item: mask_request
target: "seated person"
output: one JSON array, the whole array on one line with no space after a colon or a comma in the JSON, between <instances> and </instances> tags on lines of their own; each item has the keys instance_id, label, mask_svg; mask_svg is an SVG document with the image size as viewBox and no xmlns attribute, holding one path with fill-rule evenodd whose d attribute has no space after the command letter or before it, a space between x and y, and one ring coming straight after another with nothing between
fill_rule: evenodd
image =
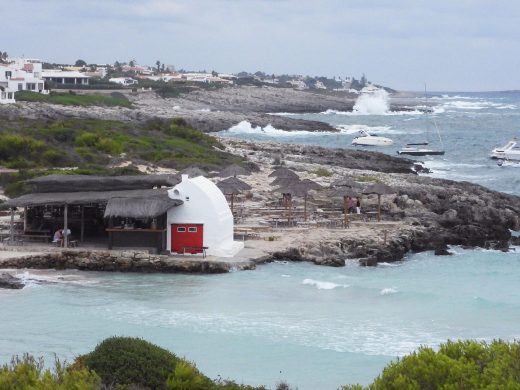
<instances>
[{"instance_id":1,"label":"seated person","mask_svg":"<svg viewBox=\"0 0 520 390\"><path fill-rule=\"evenodd\" d=\"M63 233L63 229L58 229L54 234L52 243L56 243L57 246L63 246L63 241L64 237Z\"/></svg>"}]
</instances>

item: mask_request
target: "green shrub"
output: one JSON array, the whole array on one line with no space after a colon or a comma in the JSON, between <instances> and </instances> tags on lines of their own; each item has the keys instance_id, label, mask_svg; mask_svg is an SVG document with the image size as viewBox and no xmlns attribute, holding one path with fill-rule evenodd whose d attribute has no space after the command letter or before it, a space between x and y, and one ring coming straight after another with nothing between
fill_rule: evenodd
<instances>
[{"instance_id":1,"label":"green shrub","mask_svg":"<svg viewBox=\"0 0 520 390\"><path fill-rule=\"evenodd\" d=\"M167 389L172 390L205 390L216 386L211 380L200 373L194 365L184 361L180 361L176 366L174 371L168 378L166 384Z\"/></svg>"},{"instance_id":2,"label":"green shrub","mask_svg":"<svg viewBox=\"0 0 520 390\"><path fill-rule=\"evenodd\" d=\"M141 339L125 337L112 337L103 341L90 353L79 358L79 362L84 363L86 367L94 371L98 374L105 385L120 385L125 386L134 385L152 389L165 389L168 377L174 371L179 360L174 354L166 350Z\"/></svg>"},{"instance_id":3,"label":"green shrub","mask_svg":"<svg viewBox=\"0 0 520 390\"><path fill-rule=\"evenodd\" d=\"M329 177L333 174L330 171L324 168L319 168L311 172L313 173L320 177Z\"/></svg>"},{"instance_id":4,"label":"green shrub","mask_svg":"<svg viewBox=\"0 0 520 390\"><path fill-rule=\"evenodd\" d=\"M4 390L35 390L39 389L52 390L96 390L100 389L100 378L93 372L79 365L75 366L67 366L62 364L56 359L54 371L44 369L44 365L41 359L36 359L29 355L24 355L21 359L17 357L13 358L11 364L0 367L0 389Z\"/></svg>"},{"instance_id":5,"label":"green shrub","mask_svg":"<svg viewBox=\"0 0 520 390\"><path fill-rule=\"evenodd\" d=\"M85 146L94 147L99 140L99 135L95 133L89 132L84 132L76 136L75 140L75 144L79 146Z\"/></svg>"},{"instance_id":6,"label":"green shrub","mask_svg":"<svg viewBox=\"0 0 520 390\"><path fill-rule=\"evenodd\" d=\"M441 345L437 352L428 347L422 347L416 352L389 364L375 381L367 387L357 385L345 386L343 390L354 390L369 389L373 390L402 389L418 390L429 389L520 389L520 340L510 343L500 340L496 340L490 343L469 340L465 341L448 342Z\"/></svg>"}]
</instances>

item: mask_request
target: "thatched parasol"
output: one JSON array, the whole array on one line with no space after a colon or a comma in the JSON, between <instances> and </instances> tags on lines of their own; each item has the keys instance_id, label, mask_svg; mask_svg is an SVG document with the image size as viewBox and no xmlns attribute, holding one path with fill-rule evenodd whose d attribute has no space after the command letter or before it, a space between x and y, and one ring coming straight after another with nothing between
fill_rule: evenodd
<instances>
[{"instance_id":1,"label":"thatched parasol","mask_svg":"<svg viewBox=\"0 0 520 390\"><path fill-rule=\"evenodd\" d=\"M239 179L235 177L230 177L221 181L216 184L217 186L224 194L231 195L231 210L233 213L234 203L234 196L244 191L252 190L252 187L246 183Z\"/></svg>"},{"instance_id":2,"label":"thatched parasol","mask_svg":"<svg viewBox=\"0 0 520 390\"><path fill-rule=\"evenodd\" d=\"M286 187L301 181L300 180L299 177L295 176L297 177L278 177L273 180L270 184L273 186Z\"/></svg>"},{"instance_id":3,"label":"thatched parasol","mask_svg":"<svg viewBox=\"0 0 520 390\"><path fill-rule=\"evenodd\" d=\"M280 167L276 169L270 174L269 173L269 177L273 177L282 178L280 177L289 178L299 178L297 174L292 170L288 168L284 167Z\"/></svg>"},{"instance_id":4,"label":"thatched parasol","mask_svg":"<svg viewBox=\"0 0 520 390\"><path fill-rule=\"evenodd\" d=\"M331 184L331 187L341 187L358 188L362 188L361 184L358 183L351 178L347 176L344 177L339 179L335 181Z\"/></svg>"},{"instance_id":5,"label":"thatched parasol","mask_svg":"<svg viewBox=\"0 0 520 390\"><path fill-rule=\"evenodd\" d=\"M363 190L363 194L377 194L378 196L378 222L380 222L381 218L381 195L386 195L395 194L396 190L389 186L383 183L376 183L371 185L370 185Z\"/></svg>"},{"instance_id":6,"label":"thatched parasol","mask_svg":"<svg viewBox=\"0 0 520 390\"><path fill-rule=\"evenodd\" d=\"M184 170L180 171L180 174L184 174L190 176L188 177L193 177L204 176L204 177L208 175L208 173L200 168L195 166L194 166L183 169Z\"/></svg>"},{"instance_id":7,"label":"thatched parasol","mask_svg":"<svg viewBox=\"0 0 520 390\"><path fill-rule=\"evenodd\" d=\"M228 177L245 176L249 176L252 172L243 167L239 166L235 164L232 164L225 168L219 173L219 177Z\"/></svg>"},{"instance_id":8,"label":"thatched parasol","mask_svg":"<svg viewBox=\"0 0 520 390\"><path fill-rule=\"evenodd\" d=\"M337 188L333 189L330 196L333 197L342 197L343 199L344 215L344 226L347 227L349 222L348 215L349 214L347 198L349 197L354 198L352 197L357 197L361 194L356 190L352 188L344 186L342 186Z\"/></svg>"},{"instance_id":9,"label":"thatched parasol","mask_svg":"<svg viewBox=\"0 0 520 390\"><path fill-rule=\"evenodd\" d=\"M286 186L280 187L274 191L279 192L285 194L289 194L300 197L304 197L304 220L307 221L307 202L308 192L312 190L316 190L321 189L321 186L317 183L310 180L306 180L302 181L295 181Z\"/></svg>"}]
</instances>

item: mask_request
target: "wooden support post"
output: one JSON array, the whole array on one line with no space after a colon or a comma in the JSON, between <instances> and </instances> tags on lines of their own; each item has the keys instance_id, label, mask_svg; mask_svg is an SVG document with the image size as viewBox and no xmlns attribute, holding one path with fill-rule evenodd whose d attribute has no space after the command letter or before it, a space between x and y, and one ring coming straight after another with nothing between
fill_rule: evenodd
<instances>
[{"instance_id":1,"label":"wooden support post","mask_svg":"<svg viewBox=\"0 0 520 390\"><path fill-rule=\"evenodd\" d=\"M349 225L348 212L348 205L347 198L348 197L344 196L344 228L347 228Z\"/></svg>"},{"instance_id":2,"label":"wooden support post","mask_svg":"<svg viewBox=\"0 0 520 390\"><path fill-rule=\"evenodd\" d=\"M378 194L378 222L382 221L381 220L381 196L382 195Z\"/></svg>"},{"instance_id":3,"label":"wooden support post","mask_svg":"<svg viewBox=\"0 0 520 390\"><path fill-rule=\"evenodd\" d=\"M234 194L232 191L231 196L231 210L233 214L234 204Z\"/></svg>"},{"instance_id":4,"label":"wooden support post","mask_svg":"<svg viewBox=\"0 0 520 390\"><path fill-rule=\"evenodd\" d=\"M305 194L305 197L303 199L303 218L306 223L307 221L307 194Z\"/></svg>"},{"instance_id":5,"label":"wooden support post","mask_svg":"<svg viewBox=\"0 0 520 390\"><path fill-rule=\"evenodd\" d=\"M66 203L64 206L64 218L63 237L63 247L66 248L68 247L68 240L69 238L67 232L68 234L68 206Z\"/></svg>"},{"instance_id":6,"label":"wooden support post","mask_svg":"<svg viewBox=\"0 0 520 390\"><path fill-rule=\"evenodd\" d=\"M85 206L81 205L81 219L80 224L81 222L80 231L80 241L83 242L84 242L84 207Z\"/></svg>"},{"instance_id":7,"label":"wooden support post","mask_svg":"<svg viewBox=\"0 0 520 390\"><path fill-rule=\"evenodd\" d=\"M15 208L11 208L10 223L10 244L13 245L14 245L14 218Z\"/></svg>"},{"instance_id":8,"label":"wooden support post","mask_svg":"<svg viewBox=\"0 0 520 390\"><path fill-rule=\"evenodd\" d=\"M27 211L28 209L26 205L24 208L24 221L23 226L24 234L26 230L27 232L27 222L28 218L27 217Z\"/></svg>"}]
</instances>

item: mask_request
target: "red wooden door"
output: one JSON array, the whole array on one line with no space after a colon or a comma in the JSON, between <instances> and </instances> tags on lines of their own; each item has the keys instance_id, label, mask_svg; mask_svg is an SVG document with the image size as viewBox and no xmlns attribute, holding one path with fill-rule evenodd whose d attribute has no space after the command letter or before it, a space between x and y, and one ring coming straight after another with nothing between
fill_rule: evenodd
<instances>
[{"instance_id":1,"label":"red wooden door","mask_svg":"<svg viewBox=\"0 0 520 390\"><path fill-rule=\"evenodd\" d=\"M181 253L185 252L188 253L201 253L203 249L197 249L203 247L203 224L171 224L171 251Z\"/></svg>"}]
</instances>

